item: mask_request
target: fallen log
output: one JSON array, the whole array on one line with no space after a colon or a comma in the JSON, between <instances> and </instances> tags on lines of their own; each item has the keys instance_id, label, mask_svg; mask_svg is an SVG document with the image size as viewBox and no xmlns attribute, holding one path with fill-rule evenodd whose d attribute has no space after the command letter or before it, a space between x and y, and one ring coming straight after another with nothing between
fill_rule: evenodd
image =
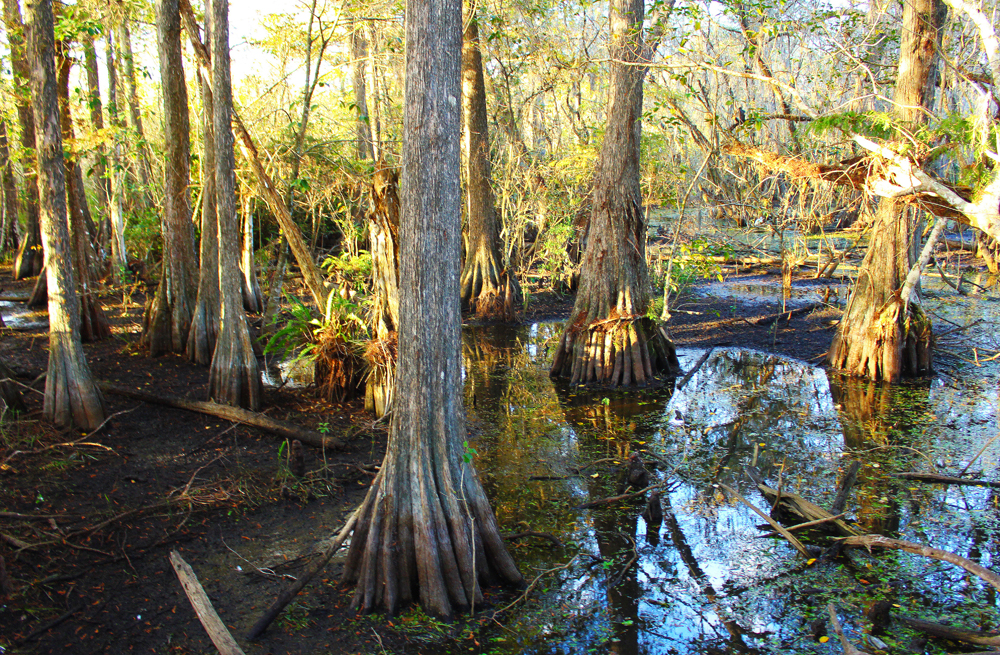
<instances>
[{"instance_id":1,"label":"fallen log","mask_svg":"<svg viewBox=\"0 0 1000 655\"><path fill-rule=\"evenodd\" d=\"M994 631L990 632L981 632L948 626L905 616L898 616L899 620L913 628L935 637L957 641L975 645L1000 647L1000 633Z\"/></svg>"},{"instance_id":2,"label":"fallen log","mask_svg":"<svg viewBox=\"0 0 1000 655\"><path fill-rule=\"evenodd\" d=\"M845 655L868 655L854 646L846 637L832 604L828 604L827 610L835 632L840 642Z\"/></svg>"},{"instance_id":3,"label":"fallen log","mask_svg":"<svg viewBox=\"0 0 1000 655\"><path fill-rule=\"evenodd\" d=\"M213 643L222 655L245 655L243 651L235 640L218 615L193 570L177 551L171 551L170 556L170 561L197 616Z\"/></svg>"},{"instance_id":4,"label":"fallen log","mask_svg":"<svg viewBox=\"0 0 1000 655\"><path fill-rule=\"evenodd\" d=\"M934 484L973 486L978 486L994 488L1000 488L1000 482L996 482L964 478L935 474L911 472L894 473L891 477Z\"/></svg>"},{"instance_id":5,"label":"fallen log","mask_svg":"<svg viewBox=\"0 0 1000 655\"><path fill-rule=\"evenodd\" d=\"M716 347L711 345L705 352L677 384L675 391L681 391L686 385L690 379L703 365L707 360Z\"/></svg>"},{"instance_id":6,"label":"fallen log","mask_svg":"<svg viewBox=\"0 0 1000 655\"><path fill-rule=\"evenodd\" d=\"M1000 575L968 559L947 551L907 541L894 539L874 534L868 534L849 537L843 541L845 546L862 546L870 550L876 547L895 549L947 562L960 567L990 584L996 589L1000 591Z\"/></svg>"},{"instance_id":7,"label":"fallen log","mask_svg":"<svg viewBox=\"0 0 1000 655\"><path fill-rule=\"evenodd\" d=\"M98 385L103 392L114 394L147 402L214 416L227 420L259 428L285 438L296 439L310 446L340 450L344 448L344 443L339 439L297 426L291 423L239 408L207 401L196 401L171 396L155 395L145 392L123 388L101 380Z\"/></svg>"},{"instance_id":8,"label":"fallen log","mask_svg":"<svg viewBox=\"0 0 1000 655\"><path fill-rule=\"evenodd\" d=\"M849 493L853 486L860 468L860 461L853 460L844 475L839 486L838 491L832 504L830 510L832 514L841 514L844 510Z\"/></svg>"}]
</instances>

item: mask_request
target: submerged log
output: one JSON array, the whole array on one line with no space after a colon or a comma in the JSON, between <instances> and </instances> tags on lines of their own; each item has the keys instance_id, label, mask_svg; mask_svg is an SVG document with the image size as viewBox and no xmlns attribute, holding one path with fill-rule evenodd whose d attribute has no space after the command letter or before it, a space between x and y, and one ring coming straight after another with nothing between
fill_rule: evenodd
<instances>
[{"instance_id":1,"label":"submerged log","mask_svg":"<svg viewBox=\"0 0 1000 655\"><path fill-rule=\"evenodd\" d=\"M827 524L844 536L854 536L862 534L860 530L851 526L837 517L833 514L796 494L783 490L779 492L765 484L762 477L755 467L749 466L744 469L748 475L755 483L762 494L772 503L779 499L779 507L808 521L818 521L822 519Z\"/></svg>"},{"instance_id":2,"label":"submerged log","mask_svg":"<svg viewBox=\"0 0 1000 655\"><path fill-rule=\"evenodd\" d=\"M141 391L128 389L106 382L100 382L98 386L102 391L147 402L214 416L224 419L259 428L285 438L296 439L308 445L339 450L344 448L344 443L339 439L297 426L291 423L239 408L207 401L198 401L163 395L155 395Z\"/></svg>"},{"instance_id":3,"label":"submerged log","mask_svg":"<svg viewBox=\"0 0 1000 655\"><path fill-rule=\"evenodd\" d=\"M1000 647L1000 633L995 631L987 632L981 632L948 626L918 619L900 616L899 619L910 627L935 637L957 641L975 645Z\"/></svg>"},{"instance_id":4,"label":"submerged log","mask_svg":"<svg viewBox=\"0 0 1000 655\"><path fill-rule=\"evenodd\" d=\"M909 472L893 473L892 477L934 484L954 485L967 486L978 486L994 488L1000 488L1000 482L964 478L935 474Z\"/></svg>"}]
</instances>

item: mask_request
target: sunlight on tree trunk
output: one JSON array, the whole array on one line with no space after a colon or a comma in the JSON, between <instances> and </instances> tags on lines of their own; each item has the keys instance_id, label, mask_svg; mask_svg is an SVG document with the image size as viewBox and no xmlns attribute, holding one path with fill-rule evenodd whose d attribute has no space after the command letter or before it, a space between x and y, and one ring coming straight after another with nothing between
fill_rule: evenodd
<instances>
[{"instance_id":1,"label":"sunlight on tree trunk","mask_svg":"<svg viewBox=\"0 0 1000 655\"><path fill-rule=\"evenodd\" d=\"M124 177L121 144L123 125L119 111L117 88L118 81L116 60L117 60L113 38L110 33L106 37L106 63L108 75L108 109L109 124L112 132L110 152L109 209L111 230L112 276L114 281L119 282L127 271L127 252L124 234L125 224L123 206Z\"/></svg>"},{"instance_id":2,"label":"sunlight on tree trunk","mask_svg":"<svg viewBox=\"0 0 1000 655\"><path fill-rule=\"evenodd\" d=\"M898 200L883 197L879 203L868 248L828 355L831 367L853 374L896 383L901 377L923 375L932 370L933 337L930 321L923 312L918 301L899 297L910 267L915 263L914 243L919 241L916 221ZM940 28L944 21L943 4L938 0L918 0L904 4L899 68L894 97L897 118L914 127L927 123L926 109L932 102L936 82L932 74Z\"/></svg>"},{"instance_id":3,"label":"sunlight on tree trunk","mask_svg":"<svg viewBox=\"0 0 1000 655\"><path fill-rule=\"evenodd\" d=\"M550 375L569 379L572 384L589 383L616 386L645 386L656 381L660 374L675 374L680 368L673 345L664 331L645 315L650 302L649 283L646 260L646 222L642 211L639 178L641 122L645 68L641 66L643 46L641 32L644 8L642 0L614 0L610 10L612 35L611 52L612 57L607 126L593 181L592 208L585 236L586 246L581 267L580 286L571 315L553 359Z\"/></svg>"},{"instance_id":4,"label":"sunlight on tree trunk","mask_svg":"<svg viewBox=\"0 0 1000 655\"><path fill-rule=\"evenodd\" d=\"M370 374L366 384L365 408L380 417L390 411L394 389L397 357L397 331L399 323L399 221L398 172L381 163L378 167L373 178L371 193L371 204L368 214L368 226L372 266L373 289L371 314L374 327L374 339L367 345L365 357L370 369Z\"/></svg>"},{"instance_id":5,"label":"sunlight on tree trunk","mask_svg":"<svg viewBox=\"0 0 1000 655\"><path fill-rule=\"evenodd\" d=\"M24 163L25 214L26 224L15 258L13 270L13 280L19 280L41 274L44 260L39 221L39 200L34 152L35 146L35 126L29 89L30 72L25 52L25 35L18 0L3 0L5 25L9 42L15 92L15 101L20 131L20 141Z\"/></svg>"},{"instance_id":6,"label":"sunlight on tree trunk","mask_svg":"<svg viewBox=\"0 0 1000 655\"><path fill-rule=\"evenodd\" d=\"M507 322L514 322L521 293L517 279L504 264L501 252L499 225L492 182L485 85L478 27L473 1L466 0L462 49L462 103L463 117L462 146L466 169L468 234L469 238L464 269L461 276L461 297L463 308L473 311L479 318Z\"/></svg>"},{"instance_id":7,"label":"sunlight on tree trunk","mask_svg":"<svg viewBox=\"0 0 1000 655\"><path fill-rule=\"evenodd\" d=\"M524 582L506 549L470 457L463 457L462 442L466 437L461 385L459 277L458 261L461 223L458 144L461 6L459 0L411 0L407 3L406 40L407 83L404 114L403 189L400 236L399 362L389 444L385 460L362 505L344 569L344 580L357 583L353 605L366 611L381 609L393 615L403 604L417 599L427 613L447 618L482 601L480 583L494 580L511 584Z\"/></svg>"},{"instance_id":8,"label":"sunlight on tree trunk","mask_svg":"<svg viewBox=\"0 0 1000 655\"><path fill-rule=\"evenodd\" d=\"M49 360L43 406L43 417L59 426L93 430L103 422L106 414L103 396L93 382L80 340L80 306L76 291L66 206L65 170L59 113L55 61L54 23L51 0L36 0L29 8L29 48L32 64L31 85L38 165L38 191L41 202L40 215L48 281L49 341Z\"/></svg>"},{"instance_id":9,"label":"sunlight on tree trunk","mask_svg":"<svg viewBox=\"0 0 1000 655\"><path fill-rule=\"evenodd\" d=\"M216 206L218 218L219 266L219 286L221 298L220 326L210 370L209 397L216 402L256 410L261 406L263 392L259 369L254 353L242 304L240 274L238 259L240 237L235 192L235 162L232 123L232 94L229 52L229 0L213 0L212 5L212 51L214 119L216 150Z\"/></svg>"}]
</instances>

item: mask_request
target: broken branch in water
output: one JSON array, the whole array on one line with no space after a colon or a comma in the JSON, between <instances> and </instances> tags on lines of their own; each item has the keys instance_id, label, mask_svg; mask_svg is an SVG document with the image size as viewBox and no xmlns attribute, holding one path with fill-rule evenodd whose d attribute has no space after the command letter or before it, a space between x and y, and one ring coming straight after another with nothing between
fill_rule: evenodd
<instances>
[{"instance_id":1,"label":"broken branch in water","mask_svg":"<svg viewBox=\"0 0 1000 655\"><path fill-rule=\"evenodd\" d=\"M786 529L775 521L768 515L745 499L740 493L731 487L720 483L720 486L728 493L735 497L759 515L804 556L809 557L809 554L802 543Z\"/></svg>"},{"instance_id":2,"label":"broken branch in water","mask_svg":"<svg viewBox=\"0 0 1000 655\"><path fill-rule=\"evenodd\" d=\"M890 548L947 562L960 567L987 582L996 589L1000 591L1000 575L970 560L947 551L902 540L893 539L879 535L869 534L849 537L842 542L847 546L862 546L870 550L874 547Z\"/></svg>"},{"instance_id":3,"label":"broken branch in water","mask_svg":"<svg viewBox=\"0 0 1000 655\"><path fill-rule=\"evenodd\" d=\"M934 474L910 472L893 473L891 477L933 484L972 486L978 486L994 488L1000 488L1000 482L995 482Z\"/></svg>"},{"instance_id":4,"label":"broken branch in water","mask_svg":"<svg viewBox=\"0 0 1000 655\"><path fill-rule=\"evenodd\" d=\"M981 632L957 628L913 618L902 616L897 617L910 627L936 637L962 642L975 645L1000 647L1000 633L994 632Z\"/></svg>"},{"instance_id":5,"label":"broken branch in water","mask_svg":"<svg viewBox=\"0 0 1000 655\"><path fill-rule=\"evenodd\" d=\"M834 630L840 641L845 655L868 655L864 652L854 646L847 640L832 604L828 604L828 611Z\"/></svg>"}]
</instances>

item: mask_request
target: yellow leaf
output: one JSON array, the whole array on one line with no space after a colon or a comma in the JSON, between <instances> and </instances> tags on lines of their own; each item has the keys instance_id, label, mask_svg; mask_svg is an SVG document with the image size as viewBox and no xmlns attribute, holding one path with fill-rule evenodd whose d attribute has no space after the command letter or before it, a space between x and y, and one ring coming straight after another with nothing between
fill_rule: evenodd
<instances>
[{"instance_id":1,"label":"yellow leaf","mask_svg":"<svg viewBox=\"0 0 1000 655\"><path fill-rule=\"evenodd\" d=\"M599 477L599 473L596 473L590 476L590 477L594 478L598 478Z\"/></svg>"},{"instance_id":2,"label":"yellow leaf","mask_svg":"<svg viewBox=\"0 0 1000 655\"><path fill-rule=\"evenodd\" d=\"M819 638L819 642L822 643L826 643L829 641L829 637L827 636L822 636Z\"/></svg>"},{"instance_id":3,"label":"yellow leaf","mask_svg":"<svg viewBox=\"0 0 1000 655\"><path fill-rule=\"evenodd\" d=\"M810 558L806 563L807 565L811 565L813 564L818 560L815 558Z\"/></svg>"}]
</instances>

